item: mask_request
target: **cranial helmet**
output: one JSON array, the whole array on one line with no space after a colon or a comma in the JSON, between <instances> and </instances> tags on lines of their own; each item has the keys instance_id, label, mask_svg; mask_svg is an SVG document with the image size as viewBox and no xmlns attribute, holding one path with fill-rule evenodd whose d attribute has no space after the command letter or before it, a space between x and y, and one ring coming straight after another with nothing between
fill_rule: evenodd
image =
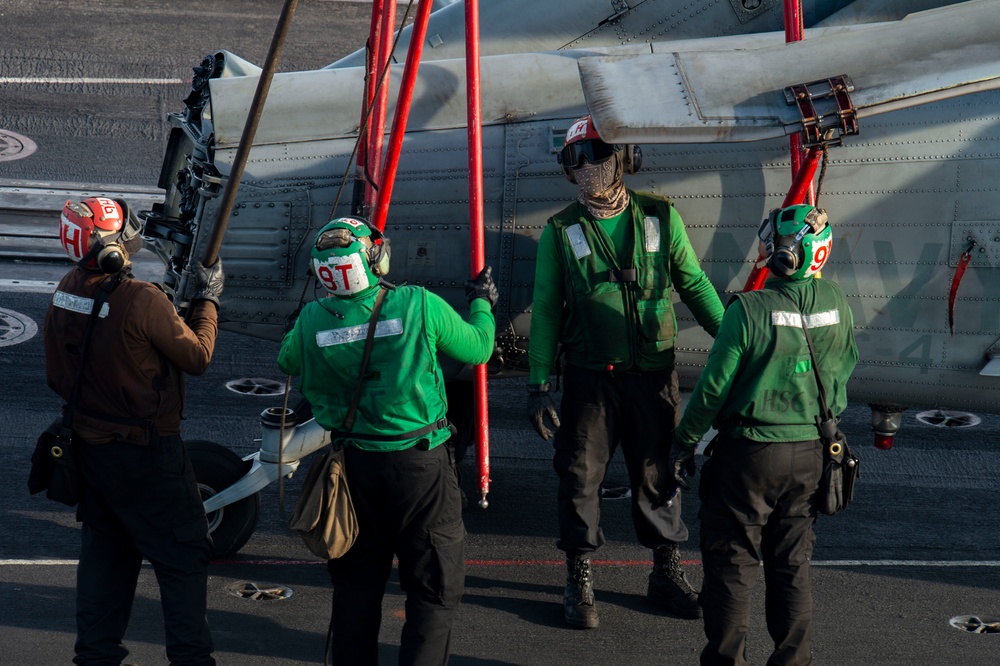
<instances>
[{"instance_id":1,"label":"cranial helmet","mask_svg":"<svg viewBox=\"0 0 1000 666\"><path fill-rule=\"evenodd\" d=\"M337 296L347 296L361 292L377 284L380 277L388 274L390 257L389 240L376 228L371 226L364 217L338 217L327 223L318 233L311 252L314 273L330 294Z\"/></svg>"},{"instance_id":2,"label":"cranial helmet","mask_svg":"<svg viewBox=\"0 0 1000 666\"><path fill-rule=\"evenodd\" d=\"M141 224L124 200L101 197L92 197L78 203L67 201L61 215L59 239L68 256L85 269L101 271L108 274L116 274L128 265L130 257L142 248Z\"/></svg>"},{"instance_id":3,"label":"cranial helmet","mask_svg":"<svg viewBox=\"0 0 1000 666\"><path fill-rule=\"evenodd\" d=\"M811 276L820 271L828 260L832 244L832 233L825 210L806 204L797 204L773 210L760 226L758 235L764 247L764 253L768 257L767 266L776 275L791 279L797 279Z\"/></svg>"},{"instance_id":4,"label":"cranial helmet","mask_svg":"<svg viewBox=\"0 0 1000 666\"><path fill-rule=\"evenodd\" d=\"M613 157L620 159L623 172L630 175L636 173L641 166L642 154L640 147L632 144L607 144L601 139L594 126L591 116L588 115L575 121L566 132L563 148L556 157L569 182L577 183L572 170L582 166L585 161L590 164L599 164Z\"/></svg>"}]
</instances>

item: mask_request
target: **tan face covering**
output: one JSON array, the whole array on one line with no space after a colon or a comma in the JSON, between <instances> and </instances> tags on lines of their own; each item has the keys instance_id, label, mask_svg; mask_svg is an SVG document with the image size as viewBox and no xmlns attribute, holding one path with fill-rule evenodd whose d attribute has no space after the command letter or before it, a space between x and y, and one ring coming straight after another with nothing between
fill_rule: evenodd
<instances>
[{"instance_id":1,"label":"tan face covering","mask_svg":"<svg viewBox=\"0 0 1000 666\"><path fill-rule=\"evenodd\" d=\"M580 189L578 200L584 205L595 219L609 219L622 213L629 204L629 195L622 180L620 160L616 157L597 164L585 163L580 167L573 170L573 175Z\"/></svg>"}]
</instances>

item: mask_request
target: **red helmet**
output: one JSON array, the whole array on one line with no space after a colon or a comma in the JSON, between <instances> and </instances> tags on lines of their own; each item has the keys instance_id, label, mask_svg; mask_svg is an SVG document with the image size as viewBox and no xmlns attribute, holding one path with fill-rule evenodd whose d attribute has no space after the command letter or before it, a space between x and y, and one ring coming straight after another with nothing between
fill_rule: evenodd
<instances>
[{"instance_id":1,"label":"red helmet","mask_svg":"<svg viewBox=\"0 0 1000 666\"><path fill-rule=\"evenodd\" d=\"M129 255L137 251L134 243L129 243L128 251L125 244L139 237L140 224L123 200L100 197L92 197L78 203L67 201L61 215L59 239L68 256L83 268L115 274L125 266Z\"/></svg>"}]
</instances>

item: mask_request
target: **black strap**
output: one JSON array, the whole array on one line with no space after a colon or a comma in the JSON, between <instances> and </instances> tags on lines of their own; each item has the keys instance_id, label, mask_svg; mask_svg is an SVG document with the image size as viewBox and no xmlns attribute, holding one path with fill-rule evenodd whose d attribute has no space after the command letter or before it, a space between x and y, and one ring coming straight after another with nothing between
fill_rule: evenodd
<instances>
[{"instance_id":1,"label":"black strap","mask_svg":"<svg viewBox=\"0 0 1000 666\"><path fill-rule=\"evenodd\" d=\"M610 269L608 272L608 281L614 283L619 282L623 283L628 282L637 282L637 271L634 267L630 269Z\"/></svg>"},{"instance_id":2,"label":"black strap","mask_svg":"<svg viewBox=\"0 0 1000 666\"><path fill-rule=\"evenodd\" d=\"M348 437L352 436L358 439L377 442L386 442L403 441L418 437L451 426L447 418L442 418L433 423L413 431L392 435L361 433L352 434L347 432L331 431L331 438L335 440L339 438Z\"/></svg>"},{"instance_id":3,"label":"black strap","mask_svg":"<svg viewBox=\"0 0 1000 666\"><path fill-rule=\"evenodd\" d=\"M76 408L76 401L78 397L87 352L93 329L102 307L108 297L119 285L123 276L120 272L113 277L110 288L106 291L102 288L98 289L85 331L84 338L79 350L79 361L72 391L63 413L62 425L66 429L71 431L73 414Z\"/></svg>"},{"instance_id":4,"label":"black strap","mask_svg":"<svg viewBox=\"0 0 1000 666\"><path fill-rule=\"evenodd\" d=\"M377 319L386 291L385 287L380 286L379 291L374 303L366 338L364 351L358 379L358 383L350 406L344 422L344 431L349 433L352 429L360 399L367 368L370 358L373 341L377 324Z\"/></svg>"},{"instance_id":5,"label":"black strap","mask_svg":"<svg viewBox=\"0 0 1000 666\"><path fill-rule=\"evenodd\" d=\"M818 397L820 409L820 414L817 418L817 425L821 437L830 438L836 433L828 433L824 432L824 424L831 424L835 428L836 426L832 412L827 408L825 389L819 372L818 365L811 338L809 334L804 315L801 312L793 299L786 293L780 290L774 290L790 301L800 317L800 324L804 334L810 354L814 373L818 389Z\"/></svg>"}]
</instances>

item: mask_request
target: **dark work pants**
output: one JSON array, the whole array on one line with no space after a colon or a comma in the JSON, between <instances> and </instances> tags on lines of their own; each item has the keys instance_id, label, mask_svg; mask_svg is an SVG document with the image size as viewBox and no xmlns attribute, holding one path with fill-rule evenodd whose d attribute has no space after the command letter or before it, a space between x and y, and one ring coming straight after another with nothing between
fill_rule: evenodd
<instances>
[{"instance_id":1,"label":"dark work pants","mask_svg":"<svg viewBox=\"0 0 1000 666\"><path fill-rule=\"evenodd\" d=\"M179 436L161 438L148 446L119 443L97 444L75 441L75 451L83 481L78 516L82 523L82 546L77 576L77 637L74 664L119 664L128 653L122 644L133 603L142 558L150 561L159 584L166 636L166 653L171 665L214 665L212 640L206 618L207 568L211 553L207 521L190 460Z\"/></svg>"},{"instance_id":2,"label":"dark work pants","mask_svg":"<svg viewBox=\"0 0 1000 666\"><path fill-rule=\"evenodd\" d=\"M701 548L703 557L704 579L700 596L707 642L700 659L703 665L746 665L746 646L751 598L761 560L764 566L766 623L774 646L767 666L797 666L811 664L811 633L812 601L809 564L815 543L813 528L816 519L815 498L822 469L822 449L819 441L765 444L744 439L720 438L709 460L703 465L700 489Z\"/></svg>"},{"instance_id":3,"label":"dark work pants","mask_svg":"<svg viewBox=\"0 0 1000 666\"><path fill-rule=\"evenodd\" d=\"M398 559L401 588L406 593L404 625L400 642L399 665L439 666L448 662L452 624L464 590L464 528L457 474L452 448L445 443L429 451L416 447L396 452L370 452L348 447L345 453L345 470L360 528L356 542L343 557L327 562L333 588L332 632L333 663L339 666L377 666L379 638L383 597L395 555Z\"/></svg>"},{"instance_id":4,"label":"dark work pants","mask_svg":"<svg viewBox=\"0 0 1000 666\"><path fill-rule=\"evenodd\" d=\"M630 481L632 519L639 542L650 549L687 540L688 532L682 520L680 494L666 507L661 496L673 487L669 459L673 431L678 420L679 391L676 374L672 369L638 374L593 371L570 365L566 367L560 413L561 425L555 436L554 468L559 478L557 505L560 531L557 547L570 555L592 553L606 541L600 526L600 487L616 447L621 445Z\"/></svg>"}]
</instances>

